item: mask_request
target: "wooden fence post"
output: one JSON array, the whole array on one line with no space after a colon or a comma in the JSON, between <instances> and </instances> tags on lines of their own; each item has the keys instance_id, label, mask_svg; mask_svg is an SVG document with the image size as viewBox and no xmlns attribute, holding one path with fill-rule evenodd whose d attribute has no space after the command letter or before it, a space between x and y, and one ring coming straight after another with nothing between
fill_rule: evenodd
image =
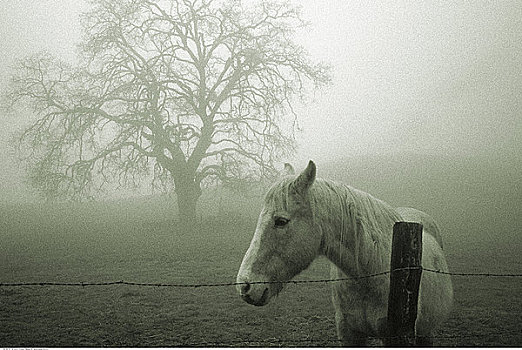
<instances>
[{"instance_id":1,"label":"wooden fence post","mask_svg":"<svg viewBox=\"0 0 522 350\"><path fill-rule=\"evenodd\" d=\"M387 346L415 346L415 324L417 316L418 294L422 271L421 267L422 253L422 224L410 222L396 222L393 228L390 285L388 305L387 326ZM394 269L413 268L396 271Z\"/></svg>"}]
</instances>

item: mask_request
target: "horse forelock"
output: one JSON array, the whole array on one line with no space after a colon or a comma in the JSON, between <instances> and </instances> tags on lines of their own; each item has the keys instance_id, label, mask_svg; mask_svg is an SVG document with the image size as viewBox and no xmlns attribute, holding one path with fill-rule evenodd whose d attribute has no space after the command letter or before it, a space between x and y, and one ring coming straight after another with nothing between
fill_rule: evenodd
<instances>
[{"instance_id":1,"label":"horse forelock","mask_svg":"<svg viewBox=\"0 0 522 350\"><path fill-rule=\"evenodd\" d=\"M275 183L271 188L270 188L265 197L265 205L269 205L274 211L288 211L289 207L291 188L292 183L295 177L286 177Z\"/></svg>"}]
</instances>

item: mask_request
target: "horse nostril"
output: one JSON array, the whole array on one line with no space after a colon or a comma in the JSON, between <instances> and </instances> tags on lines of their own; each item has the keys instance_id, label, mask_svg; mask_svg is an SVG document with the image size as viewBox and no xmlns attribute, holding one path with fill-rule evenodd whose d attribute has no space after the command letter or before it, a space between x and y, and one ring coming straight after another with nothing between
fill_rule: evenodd
<instances>
[{"instance_id":1,"label":"horse nostril","mask_svg":"<svg viewBox=\"0 0 522 350\"><path fill-rule=\"evenodd\" d=\"M245 283L241 285L241 293L242 295L246 295L249 291L251 288L251 284L247 282L243 282Z\"/></svg>"}]
</instances>

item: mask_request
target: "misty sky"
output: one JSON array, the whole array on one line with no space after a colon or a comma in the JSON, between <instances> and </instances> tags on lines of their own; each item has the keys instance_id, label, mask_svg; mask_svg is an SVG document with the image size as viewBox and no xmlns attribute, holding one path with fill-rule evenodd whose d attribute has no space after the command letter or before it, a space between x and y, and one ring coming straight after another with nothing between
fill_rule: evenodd
<instances>
[{"instance_id":1,"label":"misty sky","mask_svg":"<svg viewBox=\"0 0 522 350\"><path fill-rule=\"evenodd\" d=\"M309 158L319 163L340 157L404 151L435 154L518 154L522 146L522 1L451 1L442 3L430 1L386 1L302 0L304 17L311 22L310 28L298 34L298 39L316 59L332 64L333 85L317 92L307 107L298 107L299 121L303 131L296 135L300 146L294 162L301 168ZM67 60L74 60L75 45L82 37L77 16L88 7L82 0L1 0L0 5L0 34L2 46L0 53L0 88L5 89L10 72L9 67L20 57L45 49ZM7 196L22 195L19 173L10 162L6 139L27 121L1 115L0 145L4 151L0 152L0 190Z\"/></svg>"}]
</instances>

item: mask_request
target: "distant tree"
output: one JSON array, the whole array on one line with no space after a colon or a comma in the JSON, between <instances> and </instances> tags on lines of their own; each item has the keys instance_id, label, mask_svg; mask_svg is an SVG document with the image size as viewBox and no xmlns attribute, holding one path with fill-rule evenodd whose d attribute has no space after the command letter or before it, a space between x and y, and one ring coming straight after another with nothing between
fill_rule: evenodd
<instances>
[{"instance_id":1,"label":"distant tree","mask_svg":"<svg viewBox=\"0 0 522 350\"><path fill-rule=\"evenodd\" d=\"M79 65L71 66L45 53L21 60L6 98L14 112L28 105L38 117L19 137L19 146L30 167L30 183L47 198L86 198L116 178L121 185L135 185L145 178L162 188L175 190L182 220L193 220L202 184L211 180L228 184L273 176L275 161L294 150L293 128L287 127L296 117L292 107L295 97L302 96L310 88L329 82L327 67L311 62L305 50L293 41L292 33L303 24L298 9L286 2L266 1L241 7L241 1L183 0L160 1L148 0L91 0L92 9L82 16L84 35L79 48Z\"/></svg>"}]
</instances>

